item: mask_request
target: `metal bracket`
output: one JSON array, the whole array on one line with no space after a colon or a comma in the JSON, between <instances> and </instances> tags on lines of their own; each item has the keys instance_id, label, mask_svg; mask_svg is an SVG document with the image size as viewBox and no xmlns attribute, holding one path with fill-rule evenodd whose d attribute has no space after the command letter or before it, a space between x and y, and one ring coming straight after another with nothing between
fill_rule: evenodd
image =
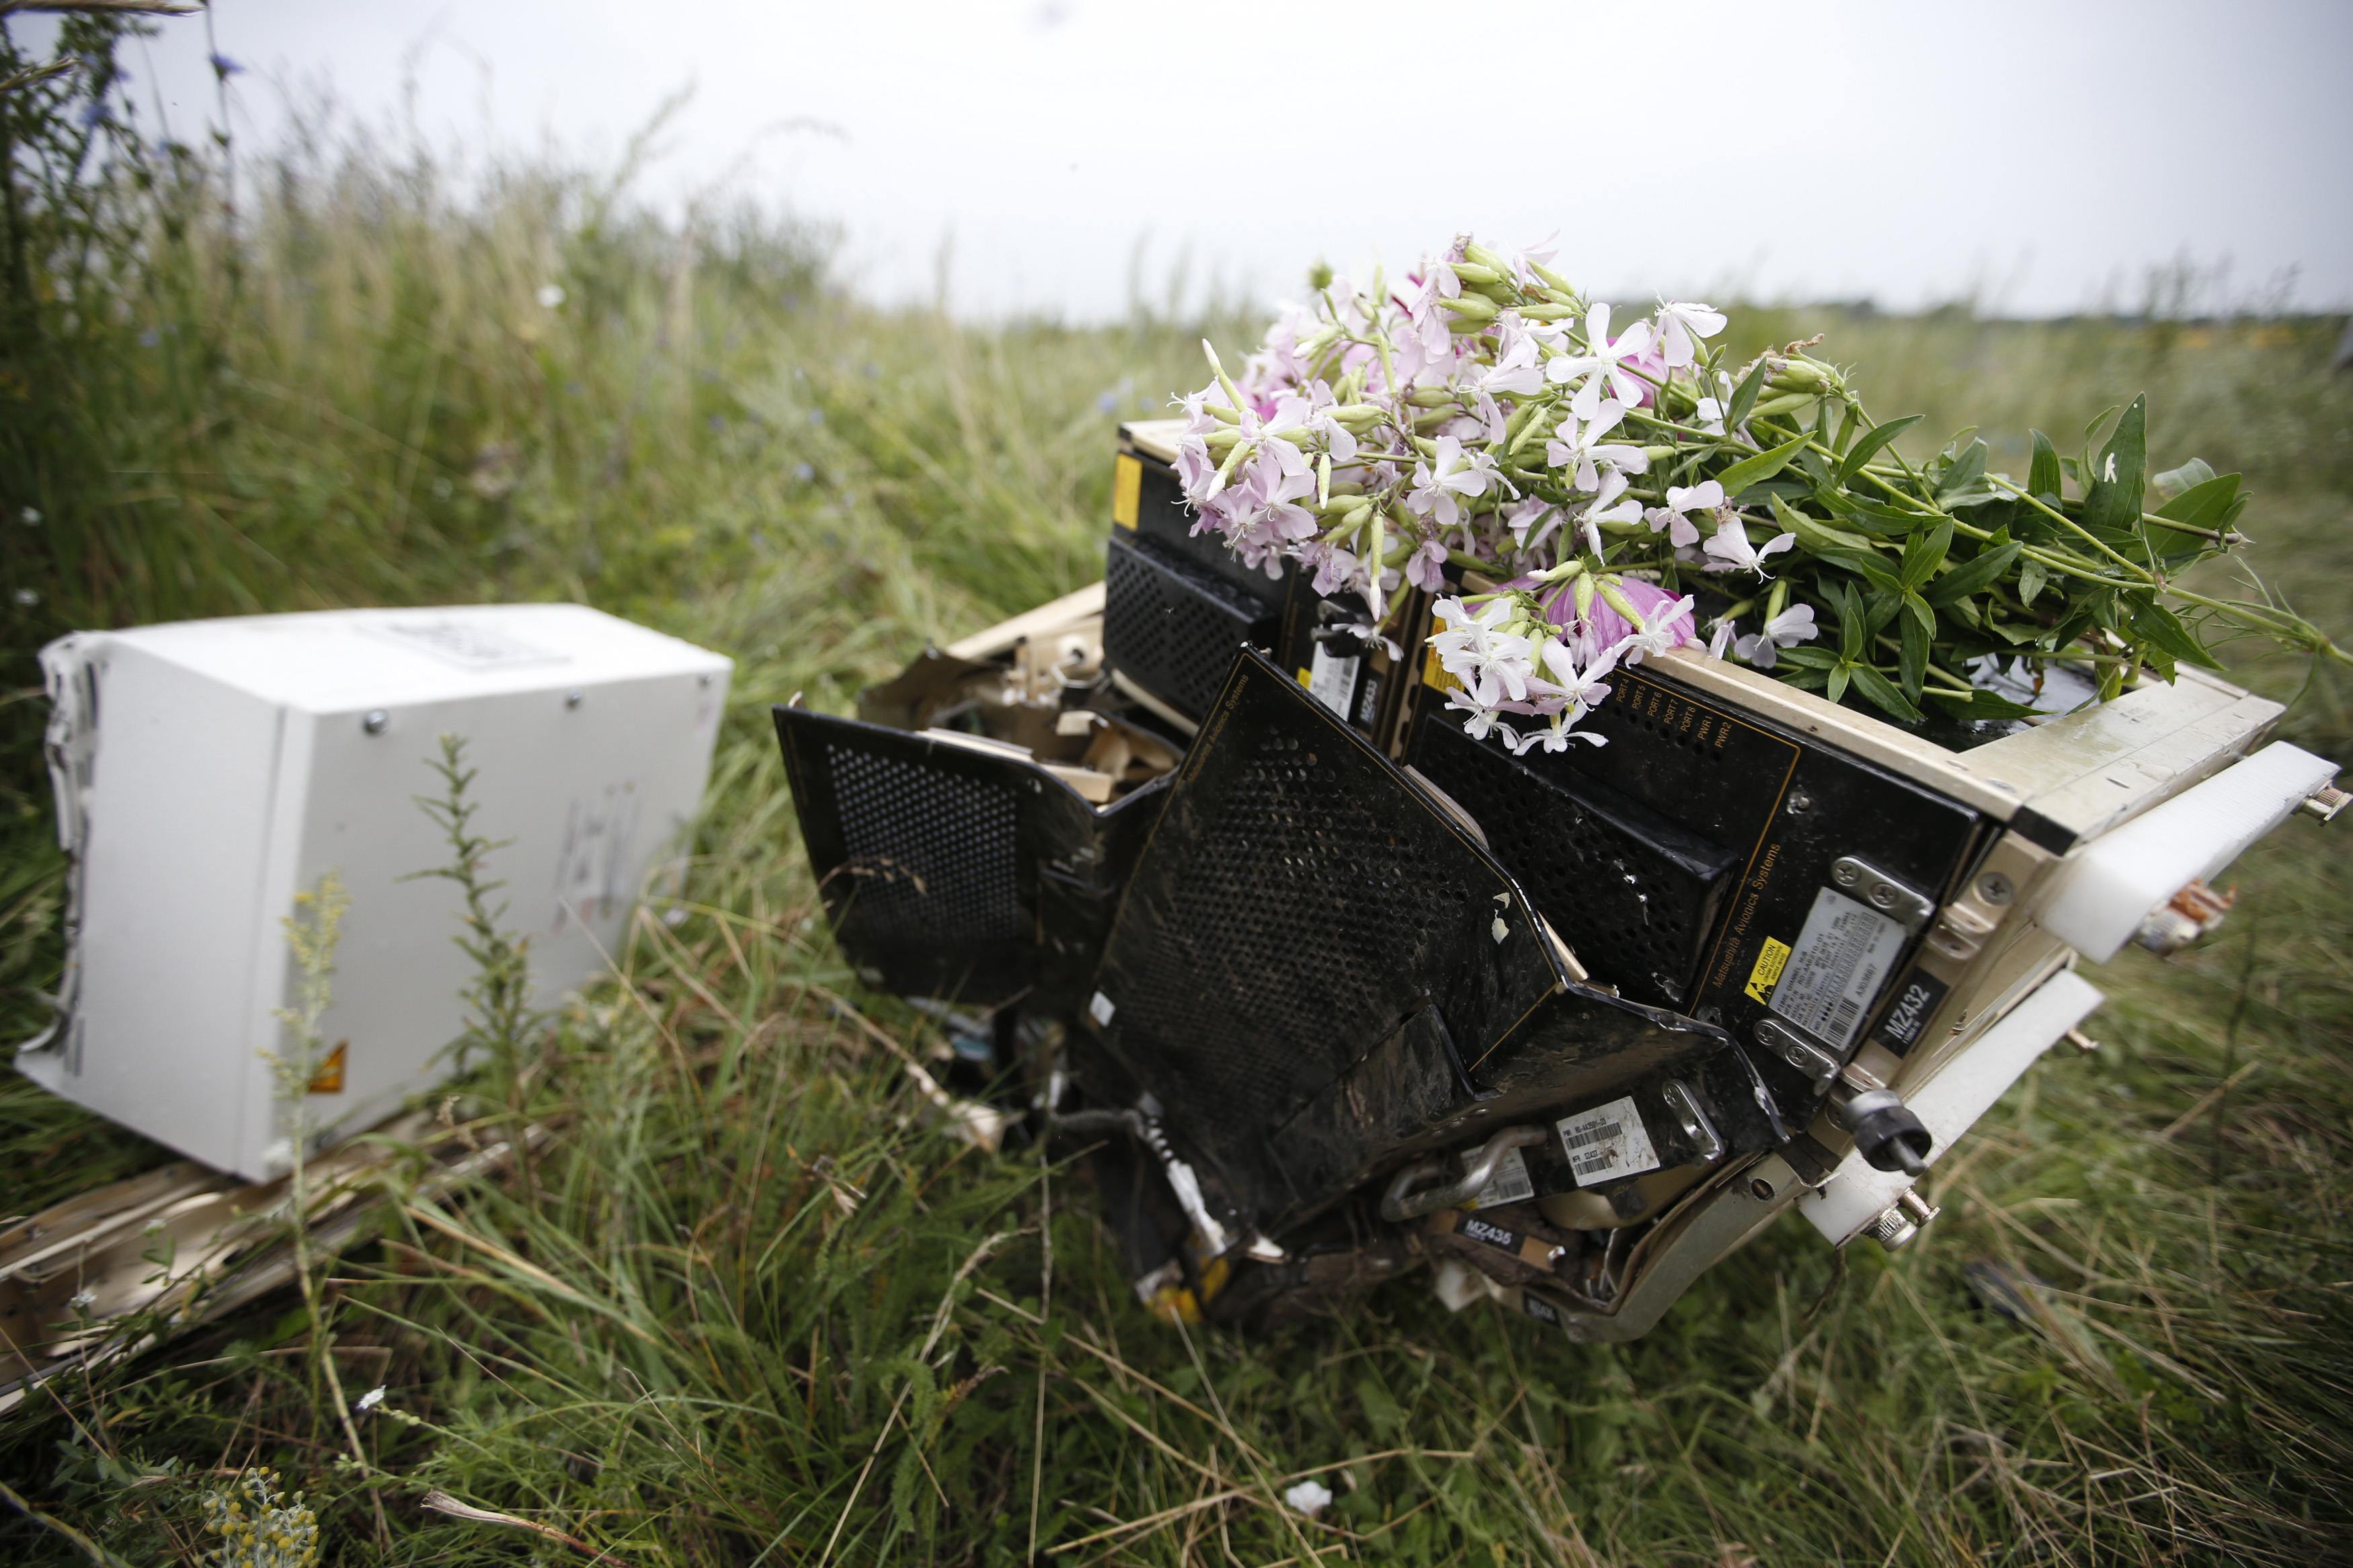
<instances>
[{"instance_id":1,"label":"metal bracket","mask_svg":"<svg viewBox=\"0 0 2353 1568\"><path fill-rule=\"evenodd\" d=\"M1678 1079L1668 1081L1662 1091L1662 1097L1670 1110L1675 1114L1684 1132L1698 1147L1702 1163L1712 1163L1722 1157L1725 1145L1688 1086Z\"/></svg>"},{"instance_id":2,"label":"metal bracket","mask_svg":"<svg viewBox=\"0 0 2353 1568\"><path fill-rule=\"evenodd\" d=\"M1841 857L1831 866L1831 879L1836 888L1898 922L1908 931L1917 932L1935 913L1935 904L1928 897L1901 883L1857 857Z\"/></svg>"},{"instance_id":3,"label":"metal bracket","mask_svg":"<svg viewBox=\"0 0 2353 1568\"><path fill-rule=\"evenodd\" d=\"M1413 1193L1415 1184L1444 1173L1451 1163L1441 1158L1422 1161L1400 1170L1391 1181L1379 1206L1382 1218L1396 1224L1473 1200L1490 1184L1508 1150L1542 1144L1550 1134L1544 1127L1520 1126L1499 1130L1475 1152L1462 1176L1455 1181Z\"/></svg>"},{"instance_id":4,"label":"metal bracket","mask_svg":"<svg viewBox=\"0 0 2353 1568\"><path fill-rule=\"evenodd\" d=\"M1839 1074L1839 1059L1794 1027L1776 1017L1769 1016L1757 1020L1754 1032L1757 1043L1776 1057L1796 1068L1819 1089L1827 1089Z\"/></svg>"}]
</instances>

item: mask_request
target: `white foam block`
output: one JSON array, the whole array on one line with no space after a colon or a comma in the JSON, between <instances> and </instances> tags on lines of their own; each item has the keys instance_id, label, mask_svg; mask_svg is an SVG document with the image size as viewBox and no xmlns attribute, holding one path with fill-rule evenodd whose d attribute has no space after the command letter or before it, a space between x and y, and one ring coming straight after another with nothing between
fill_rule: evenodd
<instances>
[{"instance_id":1,"label":"white foam block","mask_svg":"<svg viewBox=\"0 0 2353 1568\"><path fill-rule=\"evenodd\" d=\"M2190 881L2216 874L2336 775L2337 765L2284 742L2277 742L2087 845L2059 870L2036 920L2042 928L2094 962L2106 962L2134 935L2147 918Z\"/></svg>"}]
</instances>

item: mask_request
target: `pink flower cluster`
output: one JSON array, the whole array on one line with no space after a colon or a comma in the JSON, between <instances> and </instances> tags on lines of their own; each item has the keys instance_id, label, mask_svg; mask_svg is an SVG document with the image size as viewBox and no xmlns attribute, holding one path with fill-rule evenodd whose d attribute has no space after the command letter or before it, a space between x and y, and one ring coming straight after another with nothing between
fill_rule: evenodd
<instances>
[{"instance_id":1,"label":"pink flower cluster","mask_svg":"<svg viewBox=\"0 0 2353 1568\"><path fill-rule=\"evenodd\" d=\"M1551 268L1548 246L1500 256L1462 238L1391 289L1377 272L1365 284L1332 278L1310 308L1287 308L1243 367L1186 397L1176 473L1205 531L1274 577L1297 562L1320 595L1356 596L1374 636L1402 585L1444 595L1458 562L1505 584L1475 613L1462 598L1442 598L1432 645L1462 684L1454 700L1472 733L1499 732L1516 749L1564 750L1577 722L1608 693L1601 676L1646 654L1697 640L1690 598L1669 595L1641 575L1669 563L1760 578L1792 535L1757 541L1715 482L1657 487L1651 468L1674 447L1637 445L1634 426L1721 430L1730 385L1705 347L1726 319L1706 304L1662 301L1654 315L1618 325L1609 304L1584 300ZM1766 665L1784 635L1811 636L1787 618L1736 648L1762 647Z\"/></svg>"}]
</instances>

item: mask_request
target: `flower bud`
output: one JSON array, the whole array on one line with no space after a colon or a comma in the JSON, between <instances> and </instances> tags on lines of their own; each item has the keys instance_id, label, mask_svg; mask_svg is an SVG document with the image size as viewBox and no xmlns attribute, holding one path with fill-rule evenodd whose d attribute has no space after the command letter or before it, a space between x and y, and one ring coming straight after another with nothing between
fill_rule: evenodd
<instances>
[{"instance_id":1,"label":"flower bud","mask_svg":"<svg viewBox=\"0 0 2353 1568\"><path fill-rule=\"evenodd\" d=\"M1789 582L1784 577L1776 580L1768 595L1765 618L1769 621L1780 615L1786 607L1789 595Z\"/></svg>"},{"instance_id":2,"label":"flower bud","mask_svg":"<svg viewBox=\"0 0 2353 1568\"><path fill-rule=\"evenodd\" d=\"M1599 581L1597 585L1599 595L1609 605L1638 630L1648 630L1647 623L1641 614L1620 589L1618 577L1613 576Z\"/></svg>"},{"instance_id":3,"label":"flower bud","mask_svg":"<svg viewBox=\"0 0 2353 1568\"><path fill-rule=\"evenodd\" d=\"M1334 278L1334 270L1328 263L1319 260L1309 269L1308 279L1311 289L1319 293L1329 287Z\"/></svg>"},{"instance_id":4,"label":"flower bud","mask_svg":"<svg viewBox=\"0 0 2353 1568\"><path fill-rule=\"evenodd\" d=\"M1810 392L1791 392L1761 400L1752 411L1752 417L1771 416L1807 407L1818 400L1818 394Z\"/></svg>"},{"instance_id":5,"label":"flower bud","mask_svg":"<svg viewBox=\"0 0 2353 1568\"><path fill-rule=\"evenodd\" d=\"M1589 617L1597 585L1595 578L1588 574L1577 577L1575 585L1574 594L1577 615L1580 620Z\"/></svg>"},{"instance_id":6,"label":"flower bud","mask_svg":"<svg viewBox=\"0 0 2353 1568\"><path fill-rule=\"evenodd\" d=\"M1493 300L1472 292L1466 292L1457 299L1440 300L1441 307L1467 320L1482 323L1493 321L1500 312L1500 307Z\"/></svg>"},{"instance_id":7,"label":"flower bud","mask_svg":"<svg viewBox=\"0 0 2353 1568\"><path fill-rule=\"evenodd\" d=\"M1466 259L1450 264L1459 281L1468 285L1492 285L1503 281L1505 275L1496 268Z\"/></svg>"},{"instance_id":8,"label":"flower bud","mask_svg":"<svg viewBox=\"0 0 2353 1568\"><path fill-rule=\"evenodd\" d=\"M1508 264L1504 258L1485 247L1466 239L1463 247L1465 260L1470 264L1498 275L1509 272ZM1462 264L1457 262L1456 270L1461 273Z\"/></svg>"},{"instance_id":9,"label":"flower bud","mask_svg":"<svg viewBox=\"0 0 2353 1568\"><path fill-rule=\"evenodd\" d=\"M1526 319L1538 321L1573 321L1577 313L1572 305L1550 303L1528 303L1519 306L1520 313Z\"/></svg>"}]
</instances>

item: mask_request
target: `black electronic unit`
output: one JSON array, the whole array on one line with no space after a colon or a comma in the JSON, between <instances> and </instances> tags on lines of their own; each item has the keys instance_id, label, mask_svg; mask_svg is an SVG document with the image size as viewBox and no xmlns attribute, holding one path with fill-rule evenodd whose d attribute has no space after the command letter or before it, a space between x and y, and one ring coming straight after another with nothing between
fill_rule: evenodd
<instances>
[{"instance_id":1,"label":"black electronic unit","mask_svg":"<svg viewBox=\"0 0 2353 1568\"><path fill-rule=\"evenodd\" d=\"M1626 993L1724 1026L1744 1042L1785 1109L1820 1099L1882 1005L1989 827L1978 812L1831 745L1736 708L1651 668L1617 670L1611 697L1581 724L1607 743L1513 756L1499 737L1471 741L1456 715L1427 703L1409 741L1408 762L1478 822L1493 852L1521 881L1568 946ZM1441 689L1449 679L1431 663L1424 681Z\"/></svg>"}]
</instances>

